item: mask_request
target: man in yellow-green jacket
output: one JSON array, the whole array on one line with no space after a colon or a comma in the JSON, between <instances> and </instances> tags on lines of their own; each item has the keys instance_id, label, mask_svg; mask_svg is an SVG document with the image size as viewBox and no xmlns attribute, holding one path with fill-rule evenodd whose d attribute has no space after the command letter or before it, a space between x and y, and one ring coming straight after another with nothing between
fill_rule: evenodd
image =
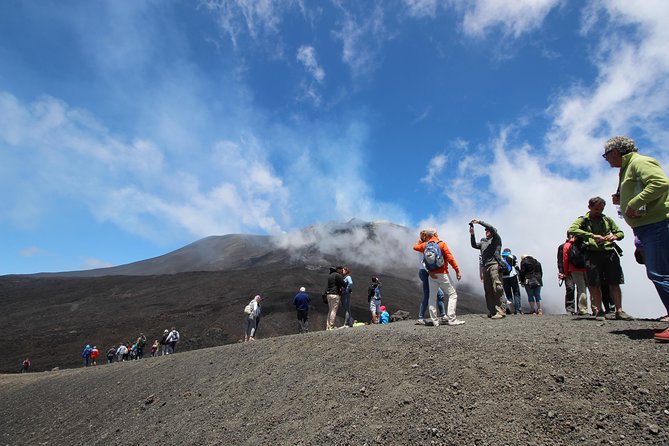
<instances>
[{"instance_id":1,"label":"man in yellow-green jacket","mask_svg":"<svg viewBox=\"0 0 669 446\"><path fill-rule=\"evenodd\" d=\"M643 245L644 259L648 277L654 284L667 312L664 319L669 320L669 179L656 159L638 154L634 140L625 136L616 136L606 142L603 156L613 168L619 168L619 179L618 192L612 196L614 204L619 204L625 220ZM669 329L655 336L657 340L669 341Z\"/></svg>"},{"instance_id":2,"label":"man in yellow-green jacket","mask_svg":"<svg viewBox=\"0 0 669 446\"><path fill-rule=\"evenodd\" d=\"M596 320L604 320L605 316L602 306L602 292L601 288L603 283L608 284L610 295L616 309L615 319L628 320L634 319L622 310L622 295L620 284L624 284L624 277L619 257L621 250L615 242L623 238L624 234L612 219L603 213L606 203L602 197L592 197L588 204L589 212L575 220L566 232L576 237L585 246L585 257L586 277L593 305L597 308Z\"/></svg>"}]
</instances>

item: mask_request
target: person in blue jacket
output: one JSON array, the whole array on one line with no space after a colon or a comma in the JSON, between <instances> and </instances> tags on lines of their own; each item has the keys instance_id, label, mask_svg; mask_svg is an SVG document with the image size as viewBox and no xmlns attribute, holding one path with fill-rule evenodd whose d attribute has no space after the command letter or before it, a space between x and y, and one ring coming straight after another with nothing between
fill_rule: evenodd
<instances>
[{"instance_id":1,"label":"person in blue jacket","mask_svg":"<svg viewBox=\"0 0 669 446\"><path fill-rule=\"evenodd\" d=\"M384 324L384 325L389 323L389 314L387 311L385 306L381 306L380 309L381 313L380 314L380 324Z\"/></svg>"},{"instance_id":2,"label":"person in blue jacket","mask_svg":"<svg viewBox=\"0 0 669 446\"><path fill-rule=\"evenodd\" d=\"M90 345L88 343L83 350L82 352L82 356L84 365L84 367L88 367L91 356L92 349Z\"/></svg>"},{"instance_id":3,"label":"person in blue jacket","mask_svg":"<svg viewBox=\"0 0 669 446\"><path fill-rule=\"evenodd\" d=\"M296 307L298 323L299 332L304 333L308 332L308 313L310 301L310 295L306 291L305 287L301 287L299 291L294 298L293 305Z\"/></svg>"}]
</instances>

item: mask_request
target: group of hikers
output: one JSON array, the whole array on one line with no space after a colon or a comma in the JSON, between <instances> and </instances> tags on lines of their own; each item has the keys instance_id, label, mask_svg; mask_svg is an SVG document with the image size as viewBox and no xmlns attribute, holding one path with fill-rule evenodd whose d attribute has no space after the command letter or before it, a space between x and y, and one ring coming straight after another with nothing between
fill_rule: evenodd
<instances>
[{"instance_id":1,"label":"group of hikers","mask_svg":"<svg viewBox=\"0 0 669 446\"><path fill-rule=\"evenodd\" d=\"M621 286L625 281L619 258L623 250L615 243L625 236L613 219L603 213L607 201L600 197L592 197L588 203L588 212L574 221L567 230L567 241L558 247L558 279L565 283L565 311L576 316L592 316L599 321L607 319L628 320L634 319L623 310ZM638 154L635 142L627 136L616 136L606 142L602 156L611 167L620 169L618 187L611 202L618 207L619 215L634 231L637 262L645 265L648 278L652 281L667 312L660 320L669 323L669 180L657 160ZM543 284L542 264L531 255L524 254L519 261L509 248L502 249L502 240L496 228L482 220L472 219L469 224L471 247L479 251L480 278L483 283L488 318L500 320L511 314L522 314L520 287L525 287L531 314L542 315L541 290ZM453 268L457 281L461 280L460 268L448 247L440 238L435 228L420 230L419 239L412 249L421 253L419 276L423 285L423 297L419 307L417 324L432 325L461 325L466 322L456 317L457 292L449 276L448 265ZM322 301L328 304L327 330L334 330L337 311L340 304L344 310L344 328L355 324L351 312L351 291L353 282L348 267L332 267ZM382 321L385 307L381 306L380 281L374 276L368 294L372 324ZM310 298L302 287L293 302L296 307L300 332L308 331L307 321ZM657 332L654 337L659 341L669 341L669 328ZM475 225L484 226L485 237L477 241L475 237Z\"/></svg>"},{"instance_id":2,"label":"group of hikers","mask_svg":"<svg viewBox=\"0 0 669 446\"><path fill-rule=\"evenodd\" d=\"M107 363L110 364L116 360L118 362L143 359L144 355L144 351L147 344L147 337L141 332L136 340L125 343L121 343L117 346L111 346L107 351L106 355ZM150 348L150 356L152 357L171 354L175 352L176 346L180 339L180 332L173 327L171 330L165 329L160 339L155 340ZM96 346L91 347L88 343L82 351L83 365L85 367L97 365L97 361L100 354L100 349Z\"/></svg>"}]
</instances>

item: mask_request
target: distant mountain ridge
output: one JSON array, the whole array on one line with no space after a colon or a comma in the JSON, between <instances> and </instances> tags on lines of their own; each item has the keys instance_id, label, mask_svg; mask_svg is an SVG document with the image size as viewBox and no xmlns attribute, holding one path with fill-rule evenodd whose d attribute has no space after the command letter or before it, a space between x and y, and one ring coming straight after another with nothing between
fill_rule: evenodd
<instances>
[{"instance_id":1,"label":"distant mountain ridge","mask_svg":"<svg viewBox=\"0 0 669 446\"><path fill-rule=\"evenodd\" d=\"M353 219L347 222L333 222L309 226L297 232L278 236L235 234L206 237L176 250L157 257L117 266L87 270L33 274L38 277L52 276L69 277L99 277L113 275L139 276L173 274L202 271L230 271L271 265L279 262L289 264L303 263L330 264L346 262L357 265L365 265L369 259L379 258L369 253L378 251L372 247L381 246L385 255L396 259L406 254L409 241L413 238L411 230L403 226L383 221L379 222L367 222L357 219ZM395 240L407 240L406 244L388 243L388 236ZM407 265L399 261L400 270Z\"/></svg>"}]
</instances>

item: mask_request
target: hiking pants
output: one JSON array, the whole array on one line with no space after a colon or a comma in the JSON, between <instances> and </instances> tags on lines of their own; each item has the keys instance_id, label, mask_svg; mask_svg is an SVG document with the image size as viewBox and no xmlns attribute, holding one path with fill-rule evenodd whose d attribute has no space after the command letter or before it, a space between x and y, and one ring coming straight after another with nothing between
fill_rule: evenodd
<instances>
[{"instance_id":1,"label":"hiking pants","mask_svg":"<svg viewBox=\"0 0 669 446\"><path fill-rule=\"evenodd\" d=\"M507 301L513 302L512 303L516 312L521 312L521 296L519 284L517 275L513 276L509 277L503 277L503 286L505 294Z\"/></svg>"},{"instance_id":2,"label":"hiking pants","mask_svg":"<svg viewBox=\"0 0 669 446\"><path fill-rule=\"evenodd\" d=\"M497 314L505 316L506 314L506 299L504 295L503 285L500 279L498 263L485 265L483 271L483 278L486 303L489 315L493 315Z\"/></svg>"},{"instance_id":3,"label":"hiking pants","mask_svg":"<svg viewBox=\"0 0 669 446\"><path fill-rule=\"evenodd\" d=\"M419 271L419 276L421 280L423 287L423 298L419 308L419 314L418 319L424 319L425 315L425 311L427 310L430 295L429 274L427 270L420 268ZM437 296L437 304L439 312L440 317L446 316L446 312L444 304L444 294L443 289L439 288Z\"/></svg>"},{"instance_id":4,"label":"hiking pants","mask_svg":"<svg viewBox=\"0 0 669 446\"><path fill-rule=\"evenodd\" d=\"M297 315L299 330L300 333L304 333L308 332L308 310L297 310Z\"/></svg>"},{"instance_id":5,"label":"hiking pants","mask_svg":"<svg viewBox=\"0 0 669 446\"><path fill-rule=\"evenodd\" d=\"M439 320L437 308L437 296L439 288L445 291L445 293L448 297L447 314L448 321L455 321L456 317L457 293L455 289L450 282L448 275L443 273L429 274L429 281L430 295L428 308L430 316L434 326L439 326Z\"/></svg>"},{"instance_id":6,"label":"hiking pants","mask_svg":"<svg viewBox=\"0 0 669 446\"><path fill-rule=\"evenodd\" d=\"M252 315L245 317L245 339L249 338L250 337L254 337L256 329L256 318ZM169 350L171 350L171 346L172 345L168 344L169 346L165 354L170 354Z\"/></svg>"},{"instance_id":7,"label":"hiking pants","mask_svg":"<svg viewBox=\"0 0 669 446\"><path fill-rule=\"evenodd\" d=\"M575 292L576 290L572 274L564 278L565 292L565 312L572 314L577 312L577 306L575 298Z\"/></svg>"},{"instance_id":8,"label":"hiking pants","mask_svg":"<svg viewBox=\"0 0 669 446\"><path fill-rule=\"evenodd\" d=\"M570 276L573 281L576 291L578 305L577 312L580 313L584 312L589 313L591 312L596 313L597 309L592 304L590 309L588 308L587 299L587 288L585 276L584 272L573 271Z\"/></svg>"},{"instance_id":9,"label":"hiking pants","mask_svg":"<svg viewBox=\"0 0 669 446\"><path fill-rule=\"evenodd\" d=\"M337 294L327 294L328 307L329 307L328 315L326 323L326 329L329 330L334 329L335 327L336 316L339 305L340 304L341 296Z\"/></svg>"}]
</instances>

